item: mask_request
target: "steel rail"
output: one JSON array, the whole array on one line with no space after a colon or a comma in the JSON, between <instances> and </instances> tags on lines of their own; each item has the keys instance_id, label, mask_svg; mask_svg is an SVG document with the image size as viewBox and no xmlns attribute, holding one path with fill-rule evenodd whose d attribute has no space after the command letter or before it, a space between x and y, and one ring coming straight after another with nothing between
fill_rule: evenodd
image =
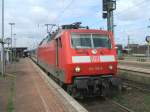
<instances>
[{"instance_id":1,"label":"steel rail","mask_svg":"<svg viewBox=\"0 0 150 112\"><path fill-rule=\"evenodd\" d=\"M150 89L146 89L141 87L138 87L132 84L129 84L124 82L123 85L129 86L137 89L144 92L150 92Z\"/></svg>"},{"instance_id":2,"label":"steel rail","mask_svg":"<svg viewBox=\"0 0 150 112\"><path fill-rule=\"evenodd\" d=\"M122 109L128 112L136 112L134 111L123 105L122 105L119 103L113 100L111 100L112 103L118 106Z\"/></svg>"}]
</instances>

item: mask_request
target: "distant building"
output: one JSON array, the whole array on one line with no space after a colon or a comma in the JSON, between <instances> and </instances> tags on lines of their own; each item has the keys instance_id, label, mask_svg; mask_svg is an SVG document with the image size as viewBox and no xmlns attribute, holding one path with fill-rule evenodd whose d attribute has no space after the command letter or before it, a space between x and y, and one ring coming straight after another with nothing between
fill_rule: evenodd
<instances>
[{"instance_id":1,"label":"distant building","mask_svg":"<svg viewBox=\"0 0 150 112\"><path fill-rule=\"evenodd\" d=\"M27 47L13 47L15 48L10 49L12 48L5 48L5 57L6 61L9 60L10 60L10 58L12 55L11 54L13 53L13 56L15 56L19 58L20 58L24 56L24 51L27 50ZM12 51L13 52L11 52L11 51Z\"/></svg>"},{"instance_id":2,"label":"distant building","mask_svg":"<svg viewBox=\"0 0 150 112\"><path fill-rule=\"evenodd\" d=\"M14 55L16 52L16 56L20 58L24 56L24 51L27 50L27 47L16 47L12 48L12 50Z\"/></svg>"},{"instance_id":3,"label":"distant building","mask_svg":"<svg viewBox=\"0 0 150 112\"><path fill-rule=\"evenodd\" d=\"M137 53L138 52L139 44L129 44L126 48L130 50L130 53Z\"/></svg>"},{"instance_id":4,"label":"distant building","mask_svg":"<svg viewBox=\"0 0 150 112\"><path fill-rule=\"evenodd\" d=\"M148 49L148 45L140 45L137 52L140 54L147 54Z\"/></svg>"},{"instance_id":5,"label":"distant building","mask_svg":"<svg viewBox=\"0 0 150 112\"><path fill-rule=\"evenodd\" d=\"M144 45L134 44L129 44L129 46L127 46L124 48L130 50L130 53L133 54L143 54L147 55L148 51L148 45Z\"/></svg>"}]
</instances>

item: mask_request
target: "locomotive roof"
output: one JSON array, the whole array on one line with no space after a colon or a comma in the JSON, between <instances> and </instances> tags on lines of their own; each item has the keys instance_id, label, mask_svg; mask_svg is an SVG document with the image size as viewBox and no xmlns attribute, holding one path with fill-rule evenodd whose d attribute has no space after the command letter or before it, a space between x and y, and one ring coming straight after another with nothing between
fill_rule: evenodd
<instances>
[{"instance_id":1,"label":"locomotive roof","mask_svg":"<svg viewBox=\"0 0 150 112\"><path fill-rule=\"evenodd\" d=\"M70 32L79 33L101 33L106 34L109 32L104 30L98 29L89 29L89 27L87 26L81 26L82 23L80 22L76 22L74 23L60 26L62 27L57 29L59 30L57 30L51 34L52 38L58 38L63 32L67 32L72 33Z\"/></svg>"},{"instance_id":2,"label":"locomotive roof","mask_svg":"<svg viewBox=\"0 0 150 112\"><path fill-rule=\"evenodd\" d=\"M105 30L99 29L89 29L89 27L87 26L83 27L85 26L81 26L81 22L77 22L70 24L66 25L62 25L60 29L60 27L54 32L50 33L46 36L47 37L43 39L40 44L41 44L45 41L49 41L53 39L59 38L62 34L66 32L71 33L98 33L105 34L109 34L111 33Z\"/></svg>"},{"instance_id":3,"label":"locomotive roof","mask_svg":"<svg viewBox=\"0 0 150 112\"><path fill-rule=\"evenodd\" d=\"M111 33L105 30L91 29L63 29L59 31L53 38L57 38L61 36L59 35L63 35L61 34L67 32L70 33L99 33L106 34Z\"/></svg>"},{"instance_id":4,"label":"locomotive roof","mask_svg":"<svg viewBox=\"0 0 150 112\"><path fill-rule=\"evenodd\" d=\"M70 33L91 33L104 34L112 34L110 32L105 30L91 29L60 29L58 30L52 34L47 35L41 42L39 45L40 45L44 42L43 41L47 40L45 41L50 41L50 40L59 38L62 34L67 32Z\"/></svg>"}]
</instances>

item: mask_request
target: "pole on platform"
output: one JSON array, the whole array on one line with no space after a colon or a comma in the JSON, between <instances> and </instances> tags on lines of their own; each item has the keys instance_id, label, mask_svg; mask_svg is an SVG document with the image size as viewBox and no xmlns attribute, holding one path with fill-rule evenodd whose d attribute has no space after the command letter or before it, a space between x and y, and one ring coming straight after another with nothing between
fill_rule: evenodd
<instances>
[{"instance_id":1,"label":"pole on platform","mask_svg":"<svg viewBox=\"0 0 150 112\"><path fill-rule=\"evenodd\" d=\"M14 38L14 56L13 54L15 62L16 60L16 49L17 51L16 42L16 36L15 38L16 34L13 34Z\"/></svg>"},{"instance_id":2,"label":"pole on platform","mask_svg":"<svg viewBox=\"0 0 150 112\"><path fill-rule=\"evenodd\" d=\"M2 31L1 44L2 48L1 49L1 61L2 65L1 66L1 72L3 77L5 74L5 65L4 52L4 0L2 0Z\"/></svg>"},{"instance_id":3,"label":"pole on platform","mask_svg":"<svg viewBox=\"0 0 150 112\"><path fill-rule=\"evenodd\" d=\"M148 42L148 59L150 56L150 42ZM147 27L150 29L150 26ZM149 20L150 22L150 17Z\"/></svg>"},{"instance_id":4,"label":"pole on platform","mask_svg":"<svg viewBox=\"0 0 150 112\"><path fill-rule=\"evenodd\" d=\"M15 23L9 23L9 24L11 27L11 35L10 33L11 37L11 64L13 61L13 45L12 47L13 41L13 25L15 25Z\"/></svg>"},{"instance_id":5,"label":"pole on platform","mask_svg":"<svg viewBox=\"0 0 150 112\"><path fill-rule=\"evenodd\" d=\"M148 43L148 59L150 56L150 45Z\"/></svg>"},{"instance_id":6,"label":"pole on platform","mask_svg":"<svg viewBox=\"0 0 150 112\"><path fill-rule=\"evenodd\" d=\"M128 35L128 56L130 53L130 35Z\"/></svg>"}]
</instances>

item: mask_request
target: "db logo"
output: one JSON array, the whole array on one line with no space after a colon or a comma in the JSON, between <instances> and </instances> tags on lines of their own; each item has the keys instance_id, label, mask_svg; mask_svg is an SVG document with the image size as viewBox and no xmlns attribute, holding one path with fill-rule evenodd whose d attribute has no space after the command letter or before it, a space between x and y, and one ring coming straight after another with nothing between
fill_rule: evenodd
<instances>
[{"instance_id":1,"label":"db logo","mask_svg":"<svg viewBox=\"0 0 150 112\"><path fill-rule=\"evenodd\" d=\"M91 56L91 62L99 62L100 60L99 56Z\"/></svg>"}]
</instances>

